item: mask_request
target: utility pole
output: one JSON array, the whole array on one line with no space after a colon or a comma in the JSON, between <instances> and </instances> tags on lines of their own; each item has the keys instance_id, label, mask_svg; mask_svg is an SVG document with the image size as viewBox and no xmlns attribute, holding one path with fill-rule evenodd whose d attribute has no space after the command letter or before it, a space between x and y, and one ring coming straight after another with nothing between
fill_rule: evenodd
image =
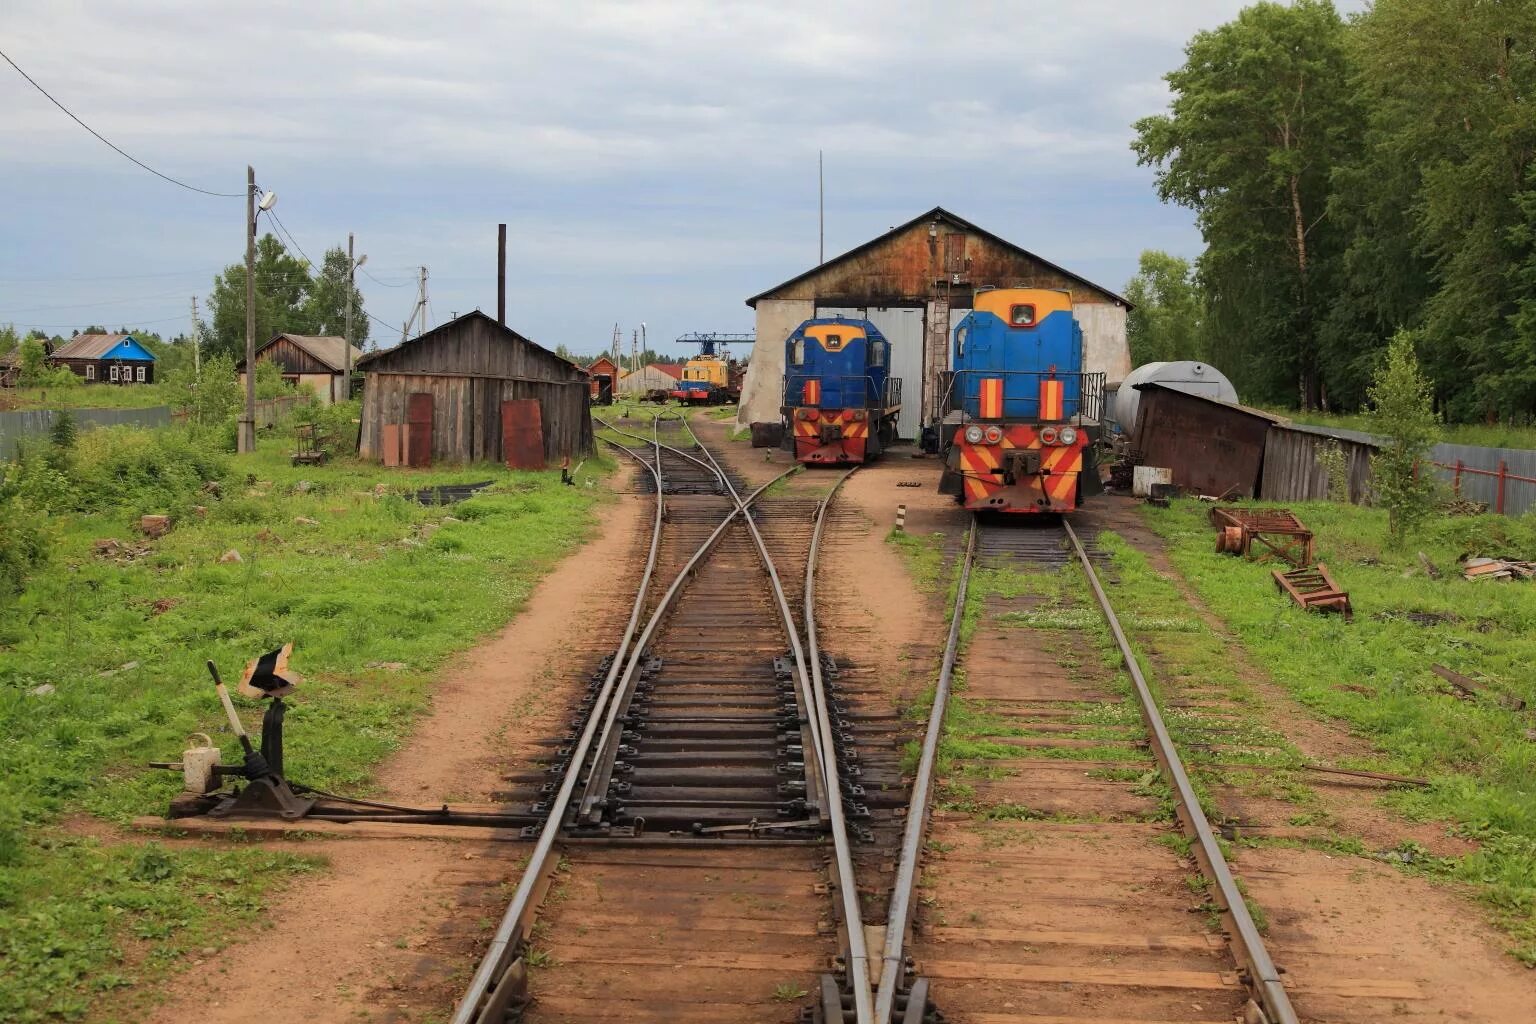
<instances>
[{"instance_id":1,"label":"utility pole","mask_svg":"<svg viewBox=\"0 0 1536 1024\"><path fill-rule=\"evenodd\" d=\"M421 323L419 333L424 333L427 328L427 268L423 266L419 268L418 300L410 318L405 323L402 330L402 344L409 339L409 333L413 324L415 324L419 316Z\"/></svg>"},{"instance_id":2,"label":"utility pole","mask_svg":"<svg viewBox=\"0 0 1536 1024\"><path fill-rule=\"evenodd\" d=\"M194 352L194 366L195 378L200 380L200 331L197 310L197 299L194 295L191 299L191 336Z\"/></svg>"},{"instance_id":3,"label":"utility pole","mask_svg":"<svg viewBox=\"0 0 1536 1024\"><path fill-rule=\"evenodd\" d=\"M354 258L354 233L348 232L348 253L349 269L348 273L344 331L344 369L341 401L348 401L351 396L352 374L353 300L356 262Z\"/></svg>"},{"instance_id":4,"label":"utility pole","mask_svg":"<svg viewBox=\"0 0 1536 1024\"><path fill-rule=\"evenodd\" d=\"M245 408L237 430L237 449L241 454L255 451L255 285L254 280L256 213L256 187L253 167L248 165L248 180L245 229L246 237L246 306Z\"/></svg>"},{"instance_id":5,"label":"utility pole","mask_svg":"<svg viewBox=\"0 0 1536 1024\"><path fill-rule=\"evenodd\" d=\"M613 330L611 348L611 354L615 365L621 368L621 330L619 325L616 321Z\"/></svg>"},{"instance_id":6,"label":"utility pole","mask_svg":"<svg viewBox=\"0 0 1536 1024\"><path fill-rule=\"evenodd\" d=\"M819 244L818 267L824 263L824 174L823 151L818 149L818 208Z\"/></svg>"},{"instance_id":7,"label":"utility pole","mask_svg":"<svg viewBox=\"0 0 1536 1024\"><path fill-rule=\"evenodd\" d=\"M637 329L632 329L631 373L639 370L639 356L638 341L639 333Z\"/></svg>"}]
</instances>

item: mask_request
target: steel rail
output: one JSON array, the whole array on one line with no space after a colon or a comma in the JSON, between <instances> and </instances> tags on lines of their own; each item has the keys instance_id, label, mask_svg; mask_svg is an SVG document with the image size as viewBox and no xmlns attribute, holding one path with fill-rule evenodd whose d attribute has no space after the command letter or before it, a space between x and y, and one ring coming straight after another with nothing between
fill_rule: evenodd
<instances>
[{"instance_id":1,"label":"steel rail","mask_svg":"<svg viewBox=\"0 0 1536 1024\"><path fill-rule=\"evenodd\" d=\"M525 939L531 929L530 915L538 908L535 896L554 862L550 857L572 795L583 760L596 732L597 712L611 697L621 665L632 643L658 557L666 503L661 486L658 451L656 467L647 466L643 459L629 453L656 478L657 490L652 532L647 559L625 630L587 722L563 774L561 784L511 902L452 1018L453 1024L467 1024L490 1019L504 1010L513 993L518 972L512 970L519 942Z\"/></svg>"},{"instance_id":2,"label":"steel rail","mask_svg":"<svg viewBox=\"0 0 1536 1024\"><path fill-rule=\"evenodd\" d=\"M774 563L754 519L748 514L743 518L769 579L770 586L795 663L795 675L799 693L799 704L807 716L802 725L802 736L811 740L810 748L814 753L813 770L808 774L821 791L810 793L816 800L818 817L825 823L833 822L832 802L835 796L838 804L837 815L841 813L840 789L836 785L835 752L829 743L830 729L824 732L810 720L812 715L819 715L825 704L825 700L818 701L809 675L798 631ZM700 443L690 424L684 419L683 427L711 464L712 470L727 496L738 502L742 501L730 479L708 448Z\"/></svg>"},{"instance_id":3,"label":"steel rail","mask_svg":"<svg viewBox=\"0 0 1536 1024\"><path fill-rule=\"evenodd\" d=\"M845 911L845 922L849 935L849 962L847 970L854 991L856 1021L870 1021L873 1010L869 976L869 959L851 856L851 848L844 833L840 840L834 835L837 880ZM803 590L803 613L812 686L818 701L818 724L826 730L824 745L833 745L821 659L820 641L815 609L815 580L827 511L840 488L860 468L856 466L839 476L817 507L811 542L807 557ZM839 813L841 809L840 779L828 778L828 788L837 791ZM849 916L849 905L855 910L853 916Z\"/></svg>"},{"instance_id":4,"label":"steel rail","mask_svg":"<svg viewBox=\"0 0 1536 1024\"><path fill-rule=\"evenodd\" d=\"M1186 834L1194 841L1192 849L1206 878L1214 883L1232 941L1251 996L1249 1010L1262 1014L1256 1019L1264 1024L1298 1024L1298 1019L1279 975L1207 819L1133 651L1087 553L1073 528L1065 520L1063 524L1134 685L1144 724L1152 738L1152 750L1166 782L1175 790L1177 814Z\"/></svg>"},{"instance_id":5,"label":"steel rail","mask_svg":"<svg viewBox=\"0 0 1536 1024\"><path fill-rule=\"evenodd\" d=\"M848 942L849 961L846 971L853 989L856 1024L872 1024L873 998L869 975L867 948L860 901L852 866L851 846L844 809L829 707L818 666L813 677L807 666L807 659L775 566L755 522L749 514L744 517L769 577L791 647L798 678L809 695L816 719L813 737L819 740L819 757L827 814L833 839L837 879ZM700 445L704 455L716 466L729 494L739 502L736 490L707 447ZM697 442L691 427L685 420L684 427Z\"/></svg>"},{"instance_id":6,"label":"steel rail","mask_svg":"<svg viewBox=\"0 0 1536 1024\"><path fill-rule=\"evenodd\" d=\"M926 830L936 772L936 764L958 651L971 571L974 564L978 527L973 518L962 559L948 635L908 808L897 874L889 906L880 976L876 993L875 1024L890 1024L905 962L904 943L911 920L921 847Z\"/></svg>"},{"instance_id":7,"label":"steel rail","mask_svg":"<svg viewBox=\"0 0 1536 1024\"><path fill-rule=\"evenodd\" d=\"M632 649L617 688L617 697L607 704L601 736L594 748L577 812L577 819L588 817L594 813L597 804L606 794L623 732L616 726L632 700L639 677L639 667L645 651L682 587L713 549L738 514L752 527L750 516L745 514L749 506L768 488L801 468L796 465L755 490L744 500L735 491L718 466L699 465L715 474L735 504L677 575L658 603L639 640ZM658 433L658 464L661 448L698 462L680 450L660 442ZM608 426L610 430L623 436L638 437L632 433ZM819 764L809 774L814 780L820 771Z\"/></svg>"}]
</instances>

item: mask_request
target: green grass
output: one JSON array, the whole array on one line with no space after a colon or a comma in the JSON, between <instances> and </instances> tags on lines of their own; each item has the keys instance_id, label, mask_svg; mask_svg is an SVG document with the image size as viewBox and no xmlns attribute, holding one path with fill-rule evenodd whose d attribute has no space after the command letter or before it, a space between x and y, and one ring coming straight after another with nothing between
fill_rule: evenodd
<instances>
[{"instance_id":1,"label":"green grass","mask_svg":"<svg viewBox=\"0 0 1536 1024\"><path fill-rule=\"evenodd\" d=\"M590 485L614 463L589 459L576 487L562 487L557 473L517 473L494 465L424 471L388 470L346 459L321 467L289 467L286 442L266 439L257 455L230 459L221 499L196 495L185 502L175 530L124 565L93 553L99 537L141 544L132 527L147 506L50 516L53 557L16 598L0 605L0 962L0 1020L78 1020L104 989L146 984L258 913L264 893L315 861L253 849L153 848L83 837L63 819L81 812L115 822L161 811L180 786L179 776L144 769L146 760L176 760L194 730L212 733L231 763L238 748L223 722L203 661L211 657L231 679L247 659L289 640L295 644L293 666L306 676L287 719L289 774L317 788L367 794L373 766L406 738L443 660L506 622L523 606L539 577L594 529L593 507L606 492ZM456 506L422 507L403 493L429 484L488 480L494 488ZM220 554L238 550L242 563L220 564ZM251 728L258 709L237 699ZM192 500L207 504L203 517L191 510Z\"/></svg>"},{"instance_id":2,"label":"green grass","mask_svg":"<svg viewBox=\"0 0 1536 1024\"><path fill-rule=\"evenodd\" d=\"M122 386L96 384L82 385L59 388L18 388L6 391L0 399L0 408L29 409L75 409L90 408L135 409L169 406L175 407L185 404L186 391L172 392L160 384Z\"/></svg>"},{"instance_id":3,"label":"green grass","mask_svg":"<svg viewBox=\"0 0 1536 1024\"><path fill-rule=\"evenodd\" d=\"M1536 448L1536 426L1520 426L1496 424L1445 424L1442 428L1443 434L1440 440L1447 443L1478 446L1524 449ZM1332 414L1273 407L1261 407L1267 411L1301 424L1354 430L1374 433L1378 431L1370 416L1365 414Z\"/></svg>"},{"instance_id":4,"label":"green grass","mask_svg":"<svg viewBox=\"0 0 1536 1024\"><path fill-rule=\"evenodd\" d=\"M1318 556L1351 596L1356 620L1304 613L1277 593L1268 566L1214 553L1205 507L1180 501L1168 510L1148 509L1149 521L1169 540L1172 560L1209 606L1221 616L1258 663L1301 702L1322 716L1341 721L1373 745L1378 754L1344 765L1428 777L1432 786L1394 792L1387 798L1395 809L1416 820L1439 820L1481 844L1473 856L1431 862L1422 869L1472 883L1513 939L1512 953L1536 965L1536 793L1536 715L1506 707L1516 699L1536 707L1536 587L1528 583L1467 582L1457 572L1456 558L1469 553L1536 558L1536 518L1466 517L1436 519L1403 550L1388 549L1385 512L1323 503L1290 506L1318 536ZM1429 668L1436 663L1486 681L1489 700L1455 700ZM1417 561L1420 550L1439 568L1442 579L1429 580ZM1449 617L1427 627L1405 617L1410 612Z\"/></svg>"}]
</instances>

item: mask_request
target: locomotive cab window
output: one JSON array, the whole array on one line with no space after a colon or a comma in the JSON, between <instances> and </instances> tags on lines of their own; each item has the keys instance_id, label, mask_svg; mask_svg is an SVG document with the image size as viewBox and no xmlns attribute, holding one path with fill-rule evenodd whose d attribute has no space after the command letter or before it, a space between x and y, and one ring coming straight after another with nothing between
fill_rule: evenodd
<instances>
[{"instance_id":1,"label":"locomotive cab window","mask_svg":"<svg viewBox=\"0 0 1536 1024\"><path fill-rule=\"evenodd\" d=\"M791 352L792 364L796 366L800 366L804 365L805 350L805 342L803 338L796 338L791 347Z\"/></svg>"},{"instance_id":2,"label":"locomotive cab window","mask_svg":"<svg viewBox=\"0 0 1536 1024\"><path fill-rule=\"evenodd\" d=\"M886 364L886 352L887 344L883 342L877 342L871 346L870 365L874 367L884 367Z\"/></svg>"},{"instance_id":3,"label":"locomotive cab window","mask_svg":"<svg viewBox=\"0 0 1536 1024\"><path fill-rule=\"evenodd\" d=\"M1010 307L1009 324L1014 327L1033 327L1036 322L1036 307L1032 304L1015 304Z\"/></svg>"},{"instance_id":4,"label":"locomotive cab window","mask_svg":"<svg viewBox=\"0 0 1536 1024\"><path fill-rule=\"evenodd\" d=\"M968 332L968 327L961 327L956 333L956 342L957 356L963 357L965 353L966 343Z\"/></svg>"}]
</instances>

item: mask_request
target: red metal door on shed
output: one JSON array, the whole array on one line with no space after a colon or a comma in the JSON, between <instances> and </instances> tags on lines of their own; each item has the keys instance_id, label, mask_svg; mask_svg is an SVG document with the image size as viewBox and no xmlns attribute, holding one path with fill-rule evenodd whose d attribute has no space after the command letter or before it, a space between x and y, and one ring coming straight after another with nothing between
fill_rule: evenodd
<instances>
[{"instance_id":1,"label":"red metal door on shed","mask_svg":"<svg viewBox=\"0 0 1536 1024\"><path fill-rule=\"evenodd\" d=\"M509 468L518 469L543 469L545 464L540 403L537 399L503 400L501 407L503 442L503 456Z\"/></svg>"},{"instance_id":2,"label":"red metal door on shed","mask_svg":"<svg viewBox=\"0 0 1536 1024\"><path fill-rule=\"evenodd\" d=\"M432 427L434 406L433 395L429 393L413 393L408 396L407 409L407 424L406 465L417 468L430 466L432 449Z\"/></svg>"}]
</instances>

